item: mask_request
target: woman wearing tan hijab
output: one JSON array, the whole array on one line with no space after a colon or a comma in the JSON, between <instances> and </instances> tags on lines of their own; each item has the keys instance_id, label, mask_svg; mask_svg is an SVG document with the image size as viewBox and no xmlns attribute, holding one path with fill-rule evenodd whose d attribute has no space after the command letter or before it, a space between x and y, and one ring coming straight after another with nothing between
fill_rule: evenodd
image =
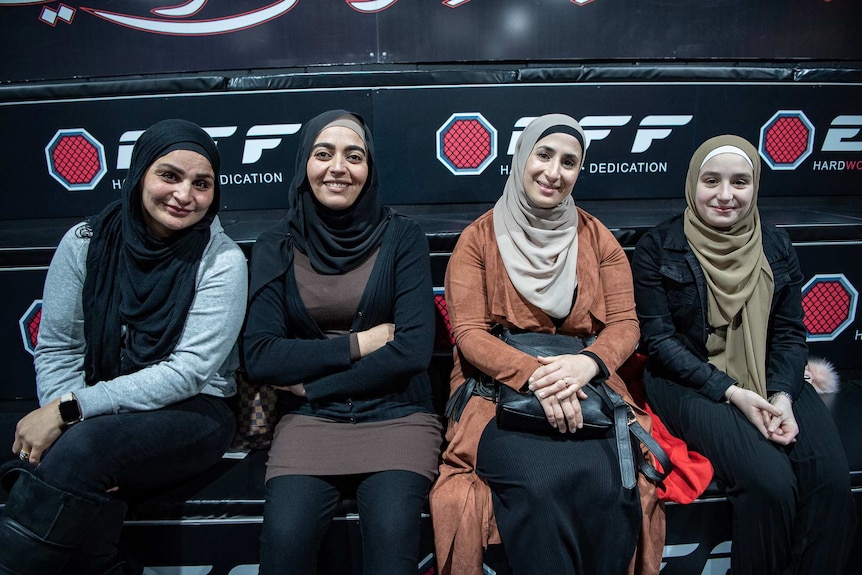
<instances>
[{"instance_id":1,"label":"woman wearing tan hijab","mask_svg":"<svg viewBox=\"0 0 862 575\"><path fill-rule=\"evenodd\" d=\"M670 430L711 461L733 507L732 569L734 574L842 573L857 521L850 493L848 463L829 412L803 376L807 355L800 289L803 277L788 235L762 223L756 206L761 164L756 149L741 137L725 135L707 140L692 156L686 182L687 210L650 231L638 242L633 262L637 308L644 343L649 359L645 378L648 401Z\"/></svg>"},{"instance_id":2,"label":"woman wearing tan hijab","mask_svg":"<svg viewBox=\"0 0 862 575\"><path fill-rule=\"evenodd\" d=\"M580 125L569 116L554 114L536 118L518 138L510 175L497 205L464 229L448 265L445 288L457 348L451 382L453 398L458 398L466 379L484 374L517 391L539 395L549 426L549 435L504 429L496 423L494 399L480 393L466 394L463 412L449 420L448 444L430 500L440 574L481 575L483 547L502 541L513 574L622 574L637 564L639 572L658 573L663 537L663 513L656 503L654 487L641 477L639 484L627 489L622 482L614 437L582 439L581 388L594 377L602 378L625 398L631 399L616 371L634 350L639 338L630 268L625 254L611 232L595 218L577 207L571 194L583 164L586 145ZM488 332L496 325L515 331L559 334L573 340L596 337L582 351L542 358L519 351ZM649 425L641 411L638 420Z\"/></svg>"}]
</instances>

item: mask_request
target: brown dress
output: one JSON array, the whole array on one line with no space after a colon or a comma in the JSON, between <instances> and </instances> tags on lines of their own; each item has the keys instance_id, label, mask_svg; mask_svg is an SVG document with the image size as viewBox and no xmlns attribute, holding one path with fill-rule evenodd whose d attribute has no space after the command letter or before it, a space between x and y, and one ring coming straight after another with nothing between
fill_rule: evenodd
<instances>
[{"instance_id":1,"label":"brown dress","mask_svg":"<svg viewBox=\"0 0 862 575\"><path fill-rule=\"evenodd\" d=\"M306 415L286 414L277 424L267 463L266 480L281 475L346 475L392 470L411 471L432 480L436 476L440 445L441 429L437 416L429 413L415 413L398 419L351 424ZM307 257L295 250L294 261L297 282L304 304L321 329L330 336L347 332L376 260L376 254L354 270L340 275L320 275L314 271Z\"/></svg>"}]
</instances>

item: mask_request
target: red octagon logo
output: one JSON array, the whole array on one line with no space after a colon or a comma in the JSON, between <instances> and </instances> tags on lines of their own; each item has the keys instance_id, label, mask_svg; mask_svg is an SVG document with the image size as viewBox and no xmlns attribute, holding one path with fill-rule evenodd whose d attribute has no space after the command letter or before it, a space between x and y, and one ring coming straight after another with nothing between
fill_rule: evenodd
<instances>
[{"instance_id":1,"label":"red octagon logo","mask_svg":"<svg viewBox=\"0 0 862 575\"><path fill-rule=\"evenodd\" d=\"M480 113L463 113L452 115L438 130L436 134L437 139L436 143L438 160L455 175L480 175L496 157L497 143L497 131Z\"/></svg>"},{"instance_id":2,"label":"red octagon logo","mask_svg":"<svg viewBox=\"0 0 862 575\"><path fill-rule=\"evenodd\" d=\"M808 332L807 341L811 342L826 341L832 341L850 325L855 321L855 312L859 293L843 274L820 274L814 276L802 289L802 304L804 312L804 323Z\"/></svg>"},{"instance_id":3,"label":"red octagon logo","mask_svg":"<svg viewBox=\"0 0 862 575\"><path fill-rule=\"evenodd\" d=\"M84 129L68 129L57 131L50 143L45 148L46 158L49 174L65 188L70 191L88 191L94 189L107 171L105 153L103 145Z\"/></svg>"},{"instance_id":4,"label":"red octagon logo","mask_svg":"<svg viewBox=\"0 0 862 575\"><path fill-rule=\"evenodd\" d=\"M813 152L814 136L814 127L802 111L779 111L761 128L759 153L765 162L774 170L794 170Z\"/></svg>"},{"instance_id":5,"label":"red octagon logo","mask_svg":"<svg viewBox=\"0 0 862 575\"><path fill-rule=\"evenodd\" d=\"M42 300L35 300L24 314L19 320L19 325L25 350L33 356L37 344L38 334L42 312Z\"/></svg>"}]
</instances>

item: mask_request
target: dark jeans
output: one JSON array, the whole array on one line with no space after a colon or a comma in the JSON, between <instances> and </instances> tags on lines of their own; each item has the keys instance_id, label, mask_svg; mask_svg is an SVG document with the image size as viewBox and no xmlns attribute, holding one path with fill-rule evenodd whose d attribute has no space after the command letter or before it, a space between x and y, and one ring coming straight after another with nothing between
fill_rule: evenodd
<instances>
[{"instance_id":1,"label":"dark jeans","mask_svg":"<svg viewBox=\"0 0 862 575\"><path fill-rule=\"evenodd\" d=\"M298 475L285 475L272 478L266 484L266 498L261 539L260 575L314 575L317 571L318 552L342 497L356 495L359 511L364 575L415 575L419 561L420 517L430 489L430 480L413 472L393 470L360 475L323 477Z\"/></svg>"},{"instance_id":2,"label":"dark jeans","mask_svg":"<svg viewBox=\"0 0 862 575\"><path fill-rule=\"evenodd\" d=\"M93 500L108 499L107 490L118 486L120 495L128 491L141 491L156 488L194 476L217 462L231 443L235 426L235 417L225 400L204 395L199 396L153 411L104 415L83 421L67 429L46 454L34 473L46 483L64 491Z\"/></svg>"},{"instance_id":3,"label":"dark jeans","mask_svg":"<svg viewBox=\"0 0 862 575\"><path fill-rule=\"evenodd\" d=\"M126 507L125 503L114 498L150 490L194 476L218 461L232 440L236 417L224 399L201 395L154 411L105 415L82 421L67 429L47 452L38 467L29 466L30 473L19 476L12 489L0 525L0 572L21 575L39 575L65 573L73 575L112 573L140 573L140 568L124 558L118 548ZM117 487L116 495L107 491Z\"/></svg>"},{"instance_id":4,"label":"dark jeans","mask_svg":"<svg viewBox=\"0 0 862 575\"><path fill-rule=\"evenodd\" d=\"M724 403L717 403L689 388L662 380L648 381L646 390L651 405L672 433L685 440L691 448L705 455L713 464L716 476L728 485L727 496L733 507L733 542L731 554L733 575L834 574L842 573L852 543L856 522L855 509L851 494L847 459L830 413L812 387L806 383L792 408L800 430L796 442L785 448L763 437L738 409Z\"/></svg>"}]
</instances>

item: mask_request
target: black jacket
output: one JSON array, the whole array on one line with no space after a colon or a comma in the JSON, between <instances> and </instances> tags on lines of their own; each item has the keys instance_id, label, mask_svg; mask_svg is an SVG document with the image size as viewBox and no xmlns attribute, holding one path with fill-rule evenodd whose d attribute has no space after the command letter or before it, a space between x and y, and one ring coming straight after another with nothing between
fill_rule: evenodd
<instances>
[{"instance_id":1,"label":"black jacket","mask_svg":"<svg viewBox=\"0 0 862 575\"><path fill-rule=\"evenodd\" d=\"M715 401L720 401L729 386L736 383L731 377L707 362L706 341L711 329L707 322L707 287L702 269L685 238L682 217L678 215L647 232L637 244L632 263L637 311L640 322L642 345L649 358L645 377L665 379L694 388ZM806 333L801 302L802 275L795 252L787 234L765 223L762 227L764 253L771 267L775 283L767 335L767 389L768 393L784 391L796 398L804 382L803 376L807 358Z\"/></svg>"}]
</instances>

